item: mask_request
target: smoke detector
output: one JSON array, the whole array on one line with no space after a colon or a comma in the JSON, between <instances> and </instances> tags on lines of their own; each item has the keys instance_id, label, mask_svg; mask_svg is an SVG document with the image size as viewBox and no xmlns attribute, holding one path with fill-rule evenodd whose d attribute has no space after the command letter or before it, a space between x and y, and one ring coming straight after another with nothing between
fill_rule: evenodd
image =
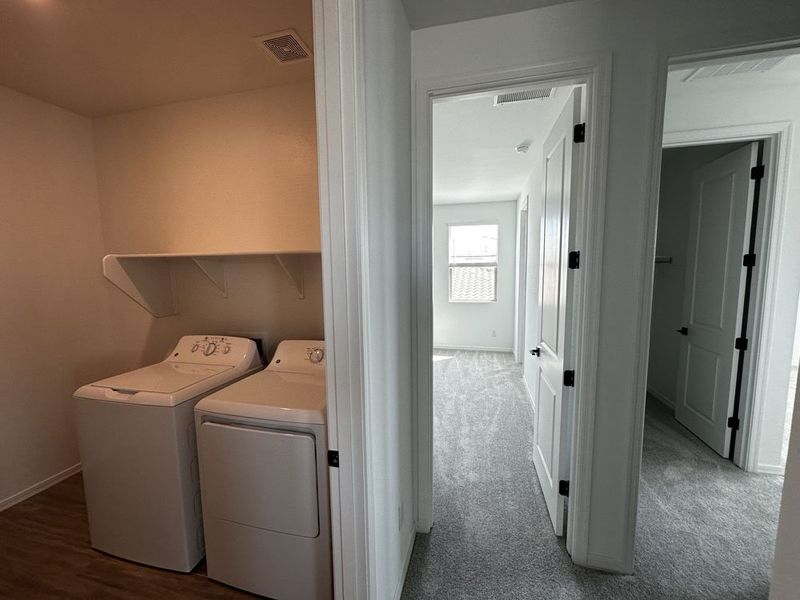
<instances>
[{"instance_id":1,"label":"smoke detector","mask_svg":"<svg viewBox=\"0 0 800 600\"><path fill-rule=\"evenodd\" d=\"M545 88L535 88L499 94L494 96L494 106L497 106L524 101L547 99L553 96L554 88L549 87Z\"/></svg>"},{"instance_id":2,"label":"smoke detector","mask_svg":"<svg viewBox=\"0 0 800 600\"><path fill-rule=\"evenodd\" d=\"M515 151L519 154L523 155L527 153L531 146L531 140L525 140L519 144L515 147Z\"/></svg>"},{"instance_id":3,"label":"smoke detector","mask_svg":"<svg viewBox=\"0 0 800 600\"><path fill-rule=\"evenodd\" d=\"M779 56L760 59L755 59L731 63L709 65L696 68L683 79L684 82L747 73L762 73L771 70L785 60L786 56Z\"/></svg>"},{"instance_id":4,"label":"smoke detector","mask_svg":"<svg viewBox=\"0 0 800 600\"><path fill-rule=\"evenodd\" d=\"M300 62L310 59L312 55L311 51L303 42L294 30L290 29L261 36L254 38L254 41L272 57L277 62L281 64L288 64Z\"/></svg>"}]
</instances>

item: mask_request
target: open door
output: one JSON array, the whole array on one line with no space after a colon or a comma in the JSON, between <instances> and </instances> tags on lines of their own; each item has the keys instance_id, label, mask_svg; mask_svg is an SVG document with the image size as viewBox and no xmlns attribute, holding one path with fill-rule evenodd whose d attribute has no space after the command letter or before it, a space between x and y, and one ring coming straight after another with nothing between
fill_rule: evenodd
<instances>
[{"instance_id":1,"label":"open door","mask_svg":"<svg viewBox=\"0 0 800 600\"><path fill-rule=\"evenodd\" d=\"M748 252L756 182L751 177L751 168L758 164L758 143L751 143L712 162L694 172L682 327L676 332L683 336L677 382L676 419L721 455L728 458L732 433L727 420L733 415L739 365L736 340L742 331L743 312L747 269L743 266L743 255Z\"/></svg>"},{"instance_id":2,"label":"open door","mask_svg":"<svg viewBox=\"0 0 800 600\"><path fill-rule=\"evenodd\" d=\"M573 139L575 126L580 121L580 89L574 89L548 136L544 144L543 197L539 275L539 329L537 333L537 347L530 351L537 357L533 391L536 397L534 453L534 463L556 535L564 535L566 498L559 493L559 481L568 479L570 443L565 427L568 422L567 404L564 399L566 321L568 297L569 215L578 161L577 154L579 146Z\"/></svg>"}]
</instances>

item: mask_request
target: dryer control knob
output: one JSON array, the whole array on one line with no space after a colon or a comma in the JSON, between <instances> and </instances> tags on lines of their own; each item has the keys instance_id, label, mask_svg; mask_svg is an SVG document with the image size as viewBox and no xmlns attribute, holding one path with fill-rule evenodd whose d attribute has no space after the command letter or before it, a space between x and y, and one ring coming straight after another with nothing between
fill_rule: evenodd
<instances>
[{"instance_id":1,"label":"dryer control knob","mask_svg":"<svg viewBox=\"0 0 800 600\"><path fill-rule=\"evenodd\" d=\"M199 346L196 342L192 347L191 350L192 353L196 352L198 350Z\"/></svg>"},{"instance_id":2,"label":"dryer control knob","mask_svg":"<svg viewBox=\"0 0 800 600\"><path fill-rule=\"evenodd\" d=\"M316 364L322 362L324 355L324 350L320 348L312 348L309 354L309 358L310 362Z\"/></svg>"},{"instance_id":3,"label":"dryer control knob","mask_svg":"<svg viewBox=\"0 0 800 600\"><path fill-rule=\"evenodd\" d=\"M210 356L215 353L215 352L217 348L217 344L212 342L207 344L204 350L204 355L206 356Z\"/></svg>"}]
</instances>

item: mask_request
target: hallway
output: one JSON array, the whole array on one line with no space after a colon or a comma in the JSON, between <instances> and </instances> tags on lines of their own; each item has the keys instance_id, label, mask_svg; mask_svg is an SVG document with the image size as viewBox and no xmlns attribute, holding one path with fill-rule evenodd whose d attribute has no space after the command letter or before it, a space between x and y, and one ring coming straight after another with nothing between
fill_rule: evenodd
<instances>
[{"instance_id":1,"label":"hallway","mask_svg":"<svg viewBox=\"0 0 800 600\"><path fill-rule=\"evenodd\" d=\"M635 576L609 575L573 566L562 541L554 536L532 464L533 413L523 385L521 368L508 353L436 351L434 361L434 466L434 527L430 535L418 535L403 593L403 599L457 599L480 598L517 599L655 599L736 598L752 600L767 597L782 478L746 474L712 452L682 428L657 401L648 403L645 433Z\"/></svg>"}]
</instances>

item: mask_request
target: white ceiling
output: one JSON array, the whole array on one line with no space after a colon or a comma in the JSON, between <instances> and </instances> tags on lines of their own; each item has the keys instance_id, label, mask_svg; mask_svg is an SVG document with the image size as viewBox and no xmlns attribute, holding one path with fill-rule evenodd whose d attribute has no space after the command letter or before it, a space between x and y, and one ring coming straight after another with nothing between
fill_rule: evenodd
<instances>
[{"instance_id":1,"label":"white ceiling","mask_svg":"<svg viewBox=\"0 0 800 600\"><path fill-rule=\"evenodd\" d=\"M89 117L94 117L172 102L233 93L313 78L313 61L287 65L278 64L252 41L256 36L294 27L307 46L312 47L312 24L310 0L0 0L0 84Z\"/></svg>"},{"instance_id":2,"label":"white ceiling","mask_svg":"<svg viewBox=\"0 0 800 600\"><path fill-rule=\"evenodd\" d=\"M557 88L549 99L526 101L493 107L493 95L445 101L433 105L433 204L512 201L517 199L539 155L535 149L542 144L565 102L572 87ZM514 147L526 140L532 143L531 150L526 154L518 154Z\"/></svg>"},{"instance_id":3,"label":"white ceiling","mask_svg":"<svg viewBox=\"0 0 800 600\"><path fill-rule=\"evenodd\" d=\"M403 0L404 5L409 23L412 29L419 29L433 26L459 22L540 8L546 6L569 2L575 0Z\"/></svg>"},{"instance_id":4,"label":"white ceiling","mask_svg":"<svg viewBox=\"0 0 800 600\"><path fill-rule=\"evenodd\" d=\"M669 70L667 84L667 95L672 95L684 93L695 93L701 90L711 92L715 91L726 92L777 86L793 86L800 85L800 55L787 55L782 61L770 70L763 72L756 71L685 81L695 70L698 66L694 65L687 67L682 66ZM741 57L724 62L729 63L745 61L750 57ZM707 64L726 64L724 63L703 63Z\"/></svg>"}]
</instances>

